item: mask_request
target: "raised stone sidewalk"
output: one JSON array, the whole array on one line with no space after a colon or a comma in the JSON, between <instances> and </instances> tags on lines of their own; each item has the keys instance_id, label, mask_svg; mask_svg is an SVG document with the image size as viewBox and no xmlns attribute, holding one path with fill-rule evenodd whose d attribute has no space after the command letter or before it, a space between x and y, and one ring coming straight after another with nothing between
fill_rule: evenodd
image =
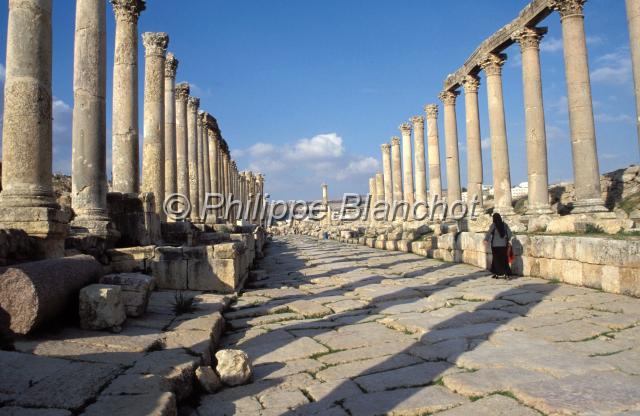
<instances>
[{"instance_id":1,"label":"raised stone sidewalk","mask_svg":"<svg viewBox=\"0 0 640 416\"><path fill-rule=\"evenodd\" d=\"M229 330L220 341L226 347L243 349L254 362L254 383L201 397L197 416L227 415L447 415L640 415L640 299L531 278L508 281L491 279L485 271L466 264L446 263L412 254L385 251L298 236L275 237L261 266L264 271L253 274L260 277L225 315Z\"/></svg>"},{"instance_id":2,"label":"raised stone sidewalk","mask_svg":"<svg viewBox=\"0 0 640 416\"><path fill-rule=\"evenodd\" d=\"M224 327L221 311L230 303L235 295L218 295L183 290L183 297L194 297L192 312L177 314L174 310L176 291L158 291L152 293L147 312L142 318L128 318L121 333L79 330L73 327L49 328L49 332L32 339L16 341L14 351L0 351L0 416L28 415L41 416L89 415L93 416L138 415L173 416L177 414L177 403L191 396L195 388L195 370L200 365L209 365Z\"/></svg>"}]
</instances>

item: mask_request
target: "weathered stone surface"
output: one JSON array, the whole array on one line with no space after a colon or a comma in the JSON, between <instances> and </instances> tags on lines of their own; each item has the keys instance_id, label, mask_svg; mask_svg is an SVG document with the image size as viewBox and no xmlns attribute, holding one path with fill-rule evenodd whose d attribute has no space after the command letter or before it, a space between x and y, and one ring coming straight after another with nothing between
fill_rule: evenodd
<instances>
[{"instance_id":1,"label":"weathered stone surface","mask_svg":"<svg viewBox=\"0 0 640 416\"><path fill-rule=\"evenodd\" d=\"M225 349L218 351L215 355L217 363L216 370L220 377L220 380L225 384L229 386L236 386L244 384L250 380L252 375L252 366L248 356L245 352L238 350Z\"/></svg>"},{"instance_id":2,"label":"weathered stone surface","mask_svg":"<svg viewBox=\"0 0 640 416\"><path fill-rule=\"evenodd\" d=\"M123 273L119 274L111 274L103 276L100 280L100 283L110 285L116 285L121 287L122 291L122 299L126 312L127 316L136 317L143 315L146 311L151 292L155 287L155 280L152 276L136 273Z\"/></svg>"},{"instance_id":3,"label":"weathered stone surface","mask_svg":"<svg viewBox=\"0 0 640 416\"><path fill-rule=\"evenodd\" d=\"M121 414L135 414L153 416L177 416L176 398L173 393L166 392L161 394L112 396L101 396L97 402L88 407L83 414L90 416L109 416Z\"/></svg>"},{"instance_id":4,"label":"weathered stone surface","mask_svg":"<svg viewBox=\"0 0 640 416\"><path fill-rule=\"evenodd\" d=\"M222 388L222 383L219 376L215 373L211 367L204 367L202 366L197 368L195 374L197 379L200 386L205 392L210 394L215 392Z\"/></svg>"},{"instance_id":5,"label":"weathered stone surface","mask_svg":"<svg viewBox=\"0 0 640 416\"><path fill-rule=\"evenodd\" d=\"M461 396L455 394L440 386L427 387L406 389L399 389L390 391L366 394L348 398L344 401L344 407L354 416L395 414L393 415L417 415L445 410L457 406L466 402L466 399Z\"/></svg>"},{"instance_id":6,"label":"weathered stone surface","mask_svg":"<svg viewBox=\"0 0 640 416\"><path fill-rule=\"evenodd\" d=\"M444 416L465 416L469 415L480 416L538 416L539 412L524 406L519 403L514 399L499 395L494 395L477 400L472 403L465 404L450 410L445 411L437 414Z\"/></svg>"},{"instance_id":7,"label":"weathered stone surface","mask_svg":"<svg viewBox=\"0 0 640 416\"><path fill-rule=\"evenodd\" d=\"M447 374L458 371L449 363L438 362L436 363L424 363L397 369L376 373L355 378L354 381L368 393L396 389L402 387L413 387L426 385L433 382Z\"/></svg>"},{"instance_id":8,"label":"weathered stone surface","mask_svg":"<svg viewBox=\"0 0 640 416\"><path fill-rule=\"evenodd\" d=\"M0 416L70 416L73 414L68 411L60 409L46 409L28 408L16 407L10 406L12 407L6 407L0 408Z\"/></svg>"},{"instance_id":9,"label":"weathered stone surface","mask_svg":"<svg viewBox=\"0 0 640 416\"><path fill-rule=\"evenodd\" d=\"M7 312L10 318L10 327L13 332L20 334L26 334L47 322L60 317L74 301L80 289L89 284L98 280L102 272L101 265L92 256L84 255L27 263L16 266L0 269L0 308Z\"/></svg>"},{"instance_id":10,"label":"weathered stone surface","mask_svg":"<svg viewBox=\"0 0 640 416\"><path fill-rule=\"evenodd\" d=\"M125 308L121 296L121 290L120 286L107 285L101 284L94 284L84 288L80 291L79 304L80 326L84 329L91 329L95 330L108 329L112 329L119 328L126 319Z\"/></svg>"},{"instance_id":11,"label":"weathered stone surface","mask_svg":"<svg viewBox=\"0 0 640 416\"><path fill-rule=\"evenodd\" d=\"M193 382L195 378L195 369L199 366L200 360L182 350L162 350L149 353L142 359L136 362L134 366L127 370L127 374L153 374L163 378L168 382L172 392L175 393L177 400L181 400L189 396L193 390Z\"/></svg>"}]
</instances>

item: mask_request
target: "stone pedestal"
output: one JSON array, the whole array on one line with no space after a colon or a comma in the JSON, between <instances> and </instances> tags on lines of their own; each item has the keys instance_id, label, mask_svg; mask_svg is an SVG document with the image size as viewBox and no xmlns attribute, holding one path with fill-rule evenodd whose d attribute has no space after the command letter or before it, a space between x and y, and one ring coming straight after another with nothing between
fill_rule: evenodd
<instances>
[{"instance_id":1,"label":"stone pedestal","mask_svg":"<svg viewBox=\"0 0 640 416\"><path fill-rule=\"evenodd\" d=\"M65 237L68 231L68 216L62 213L55 201L52 186L52 120L51 71L51 1L27 0L9 2L9 12L7 34L6 74L4 90L2 191L0 195L0 228L20 228L37 240L38 257L58 257L63 255Z\"/></svg>"},{"instance_id":2,"label":"stone pedestal","mask_svg":"<svg viewBox=\"0 0 640 416\"><path fill-rule=\"evenodd\" d=\"M494 210L504 215L513 215L510 173L503 95L501 71L507 55L490 54L482 61L481 66L487 76L487 89L491 139L491 149L495 207Z\"/></svg>"},{"instance_id":3,"label":"stone pedestal","mask_svg":"<svg viewBox=\"0 0 640 416\"><path fill-rule=\"evenodd\" d=\"M113 82L112 117L112 162L113 190L117 192L130 193L139 193L139 187L138 96L138 19L140 14L145 8L145 0L110 0L113 6L116 21Z\"/></svg>"}]
</instances>

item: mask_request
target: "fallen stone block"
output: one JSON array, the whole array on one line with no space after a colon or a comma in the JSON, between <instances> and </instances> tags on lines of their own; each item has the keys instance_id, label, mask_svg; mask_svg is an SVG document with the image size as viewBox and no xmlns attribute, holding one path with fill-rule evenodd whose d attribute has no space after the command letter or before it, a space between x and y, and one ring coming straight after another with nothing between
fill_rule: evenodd
<instances>
[{"instance_id":1,"label":"fallen stone block","mask_svg":"<svg viewBox=\"0 0 640 416\"><path fill-rule=\"evenodd\" d=\"M217 352L215 355L217 362L216 370L219 375L222 382L229 386L236 386L244 384L249 381L252 375L252 367L248 355L244 352L240 350L225 349Z\"/></svg>"},{"instance_id":2,"label":"fallen stone block","mask_svg":"<svg viewBox=\"0 0 640 416\"><path fill-rule=\"evenodd\" d=\"M217 392L222 387L222 383L218 375L214 372L212 368L207 366L202 366L197 368L195 373L199 384L202 389L209 394Z\"/></svg>"},{"instance_id":3,"label":"fallen stone block","mask_svg":"<svg viewBox=\"0 0 640 416\"><path fill-rule=\"evenodd\" d=\"M152 276L136 273L123 273L119 274L111 274L103 276L100 280L100 283L110 285L116 285L121 287L122 293L122 301L124 305L127 316L136 317L143 315L146 311L150 295L155 287L155 280Z\"/></svg>"},{"instance_id":4,"label":"fallen stone block","mask_svg":"<svg viewBox=\"0 0 640 416\"><path fill-rule=\"evenodd\" d=\"M27 334L47 322L59 318L71 305L75 305L78 293L83 287L97 281L102 273L102 265L91 256L83 255L39 261L0 269L0 309L6 311L10 320L10 330L18 334Z\"/></svg>"},{"instance_id":5,"label":"fallen stone block","mask_svg":"<svg viewBox=\"0 0 640 416\"><path fill-rule=\"evenodd\" d=\"M126 319L125 307L122 301L120 286L98 284L94 284L86 287L80 291L79 302L80 327L84 329L100 330L105 329L113 329L118 333L122 324Z\"/></svg>"}]
</instances>

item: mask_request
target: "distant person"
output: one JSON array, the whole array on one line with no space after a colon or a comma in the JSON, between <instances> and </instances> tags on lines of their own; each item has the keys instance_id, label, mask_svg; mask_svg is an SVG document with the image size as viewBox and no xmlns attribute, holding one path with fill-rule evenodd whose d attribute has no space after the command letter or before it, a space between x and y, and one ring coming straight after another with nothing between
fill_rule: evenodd
<instances>
[{"instance_id":1,"label":"distant person","mask_svg":"<svg viewBox=\"0 0 640 416\"><path fill-rule=\"evenodd\" d=\"M485 244L490 245L492 253L492 263L490 271L493 273L493 278L501 278L510 279L512 274L509 262L509 254L510 242L512 237L512 233L509 227L502 219L501 214L493 213L493 223L490 227L484 239Z\"/></svg>"}]
</instances>

